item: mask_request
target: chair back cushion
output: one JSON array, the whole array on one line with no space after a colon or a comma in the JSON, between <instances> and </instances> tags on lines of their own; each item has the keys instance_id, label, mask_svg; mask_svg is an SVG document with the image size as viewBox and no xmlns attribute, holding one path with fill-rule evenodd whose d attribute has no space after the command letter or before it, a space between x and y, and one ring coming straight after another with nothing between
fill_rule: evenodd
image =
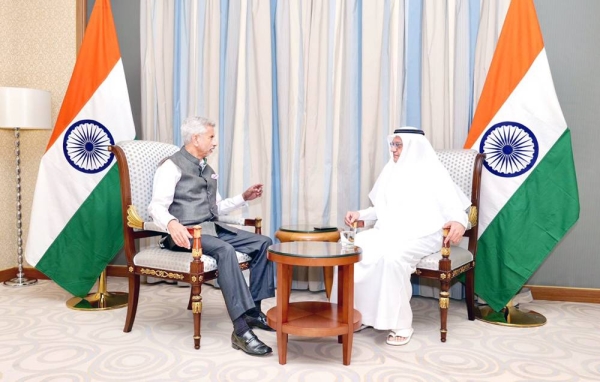
<instances>
[{"instance_id":1,"label":"chair back cushion","mask_svg":"<svg viewBox=\"0 0 600 382\"><path fill-rule=\"evenodd\" d=\"M153 182L155 172L158 166L164 159L169 157L180 149L176 146L171 144L144 140L134 140L130 141L122 141L117 144L125 154L129 175L131 198L132 204L143 221L151 221L147 208L152 198Z\"/></svg>"},{"instance_id":2,"label":"chair back cushion","mask_svg":"<svg viewBox=\"0 0 600 382\"><path fill-rule=\"evenodd\" d=\"M445 166L453 180L469 199L472 200L473 178L473 173L475 165L475 161L478 154L477 150L457 149L445 149L443 150L436 150L439 159L444 166Z\"/></svg>"}]
</instances>

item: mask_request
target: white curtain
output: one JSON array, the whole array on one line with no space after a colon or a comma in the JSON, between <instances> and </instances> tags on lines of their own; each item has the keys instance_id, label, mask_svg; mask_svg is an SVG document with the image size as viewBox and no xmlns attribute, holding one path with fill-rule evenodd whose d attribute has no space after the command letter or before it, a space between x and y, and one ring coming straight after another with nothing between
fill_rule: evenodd
<instances>
[{"instance_id":1,"label":"white curtain","mask_svg":"<svg viewBox=\"0 0 600 382\"><path fill-rule=\"evenodd\" d=\"M436 149L462 147L510 0L175 0L141 0L142 107L142 138L181 144L179 125L188 115L204 115L216 121L218 128L219 148L208 160L220 176L219 188L222 195L233 196L257 181L265 184L265 195L240 213L246 216L263 218L263 233L272 237L281 225L305 224L342 226L345 212L369 206L368 193L388 157L385 136L400 126L409 125L422 128ZM297 270L294 288L322 289L320 269Z\"/></svg>"}]
</instances>

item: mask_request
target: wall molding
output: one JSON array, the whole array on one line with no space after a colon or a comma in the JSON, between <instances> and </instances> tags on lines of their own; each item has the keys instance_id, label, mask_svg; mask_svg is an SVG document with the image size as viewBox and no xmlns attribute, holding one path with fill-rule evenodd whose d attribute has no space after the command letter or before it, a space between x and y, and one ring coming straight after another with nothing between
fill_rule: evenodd
<instances>
[{"instance_id":1,"label":"wall molding","mask_svg":"<svg viewBox=\"0 0 600 382\"><path fill-rule=\"evenodd\" d=\"M523 285L530 289L534 300L540 300L587 303L600 303L600 289L551 286ZM128 277L127 265L108 265L106 269L107 271L107 276L116 277ZM49 278L41 272L34 268L27 267L23 270L26 278L33 278L41 280L48 280ZM15 267L10 269L0 270L0 283L16 277L18 267Z\"/></svg>"},{"instance_id":2,"label":"wall molding","mask_svg":"<svg viewBox=\"0 0 600 382\"><path fill-rule=\"evenodd\" d=\"M600 289L590 288L561 287L555 286L547 286L525 285L524 287L530 288L534 300L562 301L567 302L598 303L600 303Z\"/></svg>"}]
</instances>

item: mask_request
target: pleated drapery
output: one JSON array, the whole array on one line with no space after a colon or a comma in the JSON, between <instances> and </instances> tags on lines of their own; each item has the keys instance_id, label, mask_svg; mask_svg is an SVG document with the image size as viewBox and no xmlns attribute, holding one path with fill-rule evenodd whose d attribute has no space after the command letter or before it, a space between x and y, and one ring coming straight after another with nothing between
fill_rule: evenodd
<instances>
[{"instance_id":1,"label":"pleated drapery","mask_svg":"<svg viewBox=\"0 0 600 382\"><path fill-rule=\"evenodd\" d=\"M342 226L346 211L369 207L368 193L389 157L385 137L398 127L408 125L423 129L435 148L457 148L462 147L510 0L175 0L141 0L142 138L181 144L179 125L188 115L203 115L217 122L219 146L208 161L219 175L219 192L225 196L232 196L259 182L264 184L264 196L240 213L250 217L263 216L263 233L272 236L281 225L305 224ZM297 275L295 287L317 289L322 287L319 269L310 270L315 274ZM434 293L418 286L421 293Z\"/></svg>"}]
</instances>

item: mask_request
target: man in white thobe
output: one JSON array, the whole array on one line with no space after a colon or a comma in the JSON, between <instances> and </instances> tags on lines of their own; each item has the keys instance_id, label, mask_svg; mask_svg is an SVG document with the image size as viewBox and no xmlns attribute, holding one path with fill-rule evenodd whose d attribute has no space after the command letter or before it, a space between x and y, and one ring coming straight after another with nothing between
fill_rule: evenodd
<instances>
[{"instance_id":1,"label":"man in white thobe","mask_svg":"<svg viewBox=\"0 0 600 382\"><path fill-rule=\"evenodd\" d=\"M357 220L377 220L374 228L356 234L355 244L363 249L363 258L355 267L355 308L361 312L363 326L370 326L379 330L390 330L386 342L390 345L403 345L409 342L413 333L410 300L412 293L410 278L420 260L424 257L440 250L442 246L442 228L450 229L446 240L454 244L460 241L467 225L467 209L471 202L454 183L421 130L408 127L397 130L388 137L390 148L390 159L382 171L369 195L372 206L364 210L348 212L345 217L346 224L351 225ZM331 295L337 296L335 289Z\"/></svg>"}]
</instances>

